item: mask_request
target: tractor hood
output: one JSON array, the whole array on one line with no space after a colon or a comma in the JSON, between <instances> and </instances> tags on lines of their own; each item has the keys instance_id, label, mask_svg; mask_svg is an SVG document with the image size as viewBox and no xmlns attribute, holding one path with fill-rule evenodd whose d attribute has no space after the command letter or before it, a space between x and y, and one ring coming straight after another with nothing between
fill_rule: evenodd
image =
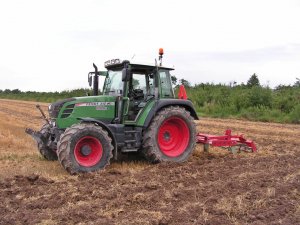
<instances>
[{"instance_id":1,"label":"tractor hood","mask_svg":"<svg viewBox=\"0 0 300 225\"><path fill-rule=\"evenodd\" d=\"M49 114L52 120L55 120L57 126L62 129L70 126L76 123L79 123L82 118L91 118L95 119L100 120L105 123L111 123L115 117L115 113L116 97L114 96L88 96L84 97L78 97L67 99L60 101L54 103L49 106Z\"/></svg>"}]
</instances>

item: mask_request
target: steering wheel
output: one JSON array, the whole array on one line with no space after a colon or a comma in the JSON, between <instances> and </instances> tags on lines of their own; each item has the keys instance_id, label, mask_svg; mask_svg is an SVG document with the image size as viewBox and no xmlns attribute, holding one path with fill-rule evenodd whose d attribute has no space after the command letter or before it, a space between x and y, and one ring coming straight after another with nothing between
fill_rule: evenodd
<instances>
[{"instance_id":1,"label":"steering wheel","mask_svg":"<svg viewBox=\"0 0 300 225\"><path fill-rule=\"evenodd\" d=\"M142 89L134 89L132 92L132 97L135 98L139 98L144 97L144 94Z\"/></svg>"}]
</instances>

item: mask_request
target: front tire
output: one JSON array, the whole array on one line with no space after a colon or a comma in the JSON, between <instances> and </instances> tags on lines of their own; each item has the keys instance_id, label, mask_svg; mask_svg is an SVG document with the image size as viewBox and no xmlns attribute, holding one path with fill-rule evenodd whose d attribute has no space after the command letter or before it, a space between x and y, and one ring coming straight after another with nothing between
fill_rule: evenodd
<instances>
[{"instance_id":1,"label":"front tire","mask_svg":"<svg viewBox=\"0 0 300 225\"><path fill-rule=\"evenodd\" d=\"M143 140L143 147L142 152L147 160L154 163L168 161L177 162L181 162L186 161L193 151L195 147L196 141L196 126L193 118L188 111L181 107L177 106L172 106L163 109L154 117L150 125L144 133Z\"/></svg>"},{"instance_id":2,"label":"front tire","mask_svg":"<svg viewBox=\"0 0 300 225\"><path fill-rule=\"evenodd\" d=\"M102 169L109 164L112 157L112 149L113 151L112 141L107 132L100 127L93 124L76 124L67 129L62 135L58 144L58 158L62 166L71 174L90 172Z\"/></svg>"}]
</instances>

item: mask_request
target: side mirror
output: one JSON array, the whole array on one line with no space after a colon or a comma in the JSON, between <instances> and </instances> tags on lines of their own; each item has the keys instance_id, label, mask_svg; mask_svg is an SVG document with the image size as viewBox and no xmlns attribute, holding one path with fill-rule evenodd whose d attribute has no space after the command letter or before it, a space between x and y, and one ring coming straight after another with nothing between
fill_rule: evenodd
<instances>
[{"instance_id":1,"label":"side mirror","mask_svg":"<svg viewBox=\"0 0 300 225\"><path fill-rule=\"evenodd\" d=\"M124 82L129 81L131 72L131 70L127 68L123 68L125 69L122 69L122 81Z\"/></svg>"},{"instance_id":2,"label":"side mirror","mask_svg":"<svg viewBox=\"0 0 300 225\"><path fill-rule=\"evenodd\" d=\"M90 74L88 74L88 81L90 88L92 85L92 75Z\"/></svg>"}]
</instances>

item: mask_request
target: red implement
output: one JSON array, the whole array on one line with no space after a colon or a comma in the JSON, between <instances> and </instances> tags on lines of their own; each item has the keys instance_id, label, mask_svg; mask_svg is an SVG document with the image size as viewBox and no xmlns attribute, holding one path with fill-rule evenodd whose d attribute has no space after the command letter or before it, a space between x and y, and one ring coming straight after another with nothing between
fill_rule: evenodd
<instances>
[{"instance_id":1,"label":"red implement","mask_svg":"<svg viewBox=\"0 0 300 225\"><path fill-rule=\"evenodd\" d=\"M228 129L223 136L219 136L206 134L200 134L202 133L197 134L197 143L200 143L204 144L204 150L208 152L209 145L219 147L223 147L234 153L242 151L251 152L256 152L257 150L256 146L253 141L245 139L242 135L231 135L231 131L232 130Z\"/></svg>"}]
</instances>

